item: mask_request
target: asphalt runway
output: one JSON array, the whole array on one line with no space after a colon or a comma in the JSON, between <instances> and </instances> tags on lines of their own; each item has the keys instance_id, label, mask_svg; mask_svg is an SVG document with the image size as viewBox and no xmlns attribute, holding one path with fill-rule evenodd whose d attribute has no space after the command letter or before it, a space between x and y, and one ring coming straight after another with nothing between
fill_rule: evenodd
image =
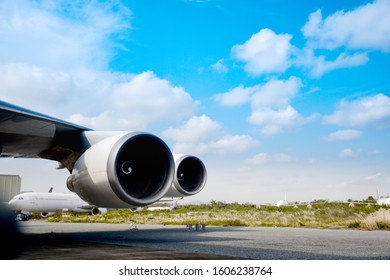
<instances>
[{"instance_id":1,"label":"asphalt runway","mask_svg":"<svg viewBox=\"0 0 390 280\"><path fill-rule=\"evenodd\" d=\"M200 259L207 260L218 259L232 260L236 259L253 260L352 260L356 259L365 260L390 260L390 231L372 231L325 229L250 227L210 227L206 226L204 230L189 229L185 226L143 225L111 224L81 223L50 223L43 221L25 221L19 223L19 228L22 233L20 249L13 259L24 260L28 259L57 260L69 259L76 260L83 259L94 260L98 259L105 260L111 259L120 260L134 259L143 260L154 260L158 259L171 260L183 260Z\"/></svg>"}]
</instances>

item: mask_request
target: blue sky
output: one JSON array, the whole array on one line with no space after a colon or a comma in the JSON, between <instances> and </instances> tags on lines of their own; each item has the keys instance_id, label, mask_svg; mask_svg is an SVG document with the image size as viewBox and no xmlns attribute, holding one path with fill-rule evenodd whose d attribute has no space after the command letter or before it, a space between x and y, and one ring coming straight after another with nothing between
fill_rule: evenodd
<instances>
[{"instance_id":1,"label":"blue sky","mask_svg":"<svg viewBox=\"0 0 390 280\"><path fill-rule=\"evenodd\" d=\"M0 99L98 130L144 130L157 134L166 141L175 153L191 153L203 159L208 169L208 182L203 192L188 200L208 201L213 199L231 202L272 202L287 196L287 200L338 199L359 199L376 194L377 188L384 195L390 195L389 137L390 119L390 0L366 1L289 1L275 0L253 1L245 0L89 1L34 1L18 0L0 2ZM52 186L58 191L66 191L67 170L55 170L55 163L39 160L2 160L0 162L2 174L21 174L23 190L45 191Z\"/></svg>"}]
</instances>

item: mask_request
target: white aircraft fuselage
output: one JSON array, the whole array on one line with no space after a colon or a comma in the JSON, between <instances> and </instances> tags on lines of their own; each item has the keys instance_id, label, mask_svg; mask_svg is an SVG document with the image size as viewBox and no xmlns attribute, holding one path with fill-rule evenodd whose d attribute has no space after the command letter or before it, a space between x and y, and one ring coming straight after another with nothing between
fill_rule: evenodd
<instances>
[{"instance_id":1,"label":"white aircraft fuselage","mask_svg":"<svg viewBox=\"0 0 390 280\"><path fill-rule=\"evenodd\" d=\"M64 212L85 213L90 212L92 207L88 203L84 201L75 193L48 193L30 192L19 194L12 198L8 203L11 210L16 211L24 211L32 213L53 212Z\"/></svg>"}]
</instances>

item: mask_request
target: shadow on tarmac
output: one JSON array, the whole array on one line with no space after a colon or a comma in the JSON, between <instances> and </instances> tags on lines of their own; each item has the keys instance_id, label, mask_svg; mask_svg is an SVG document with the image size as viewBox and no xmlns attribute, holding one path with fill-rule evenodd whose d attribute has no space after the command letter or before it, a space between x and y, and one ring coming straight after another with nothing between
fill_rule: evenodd
<instances>
[{"instance_id":1,"label":"shadow on tarmac","mask_svg":"<svg viewBox=\"0 0 390 280\"><path fill-rule=\"evenodd\" d=\"M20 232L18 225L15 220L15 216L13 212L9 209L7 204L3 203L0 203L0 259L3 260L12 259L18 256L18 254L22 251L23 247L21 240L22 240L22 235Z\"/></svg>"}]
</instances>

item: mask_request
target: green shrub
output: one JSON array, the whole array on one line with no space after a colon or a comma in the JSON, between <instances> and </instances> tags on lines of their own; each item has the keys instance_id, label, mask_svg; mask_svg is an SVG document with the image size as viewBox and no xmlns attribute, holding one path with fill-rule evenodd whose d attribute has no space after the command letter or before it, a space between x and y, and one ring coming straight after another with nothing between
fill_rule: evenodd
<instances>
[{"instance_id":1,"label":"green shrub","mask_svg":"<svg viewBox=\"0 0 390 280\"><path fill-rule=\"evenodd\" d=\"M293 207L287 207L265 206L258 208L253 204L228 203L216 201L212 201L210 204L194 205L179 205L175 211L149 211L145 210L137 212L133 212L128 209L111 210L105 215L99 215L93 216L86 214L82 214L60 213L47 219L49 222L77 222L106 223L169 224L183 225L200 223L212 226L272 226L295 227L338 228L363 229L390 229L390 207L356 205L352 208L345 204L337 203L328 203L313 205L312 209L305 206Z\"/></svg>"}]
</instances>

